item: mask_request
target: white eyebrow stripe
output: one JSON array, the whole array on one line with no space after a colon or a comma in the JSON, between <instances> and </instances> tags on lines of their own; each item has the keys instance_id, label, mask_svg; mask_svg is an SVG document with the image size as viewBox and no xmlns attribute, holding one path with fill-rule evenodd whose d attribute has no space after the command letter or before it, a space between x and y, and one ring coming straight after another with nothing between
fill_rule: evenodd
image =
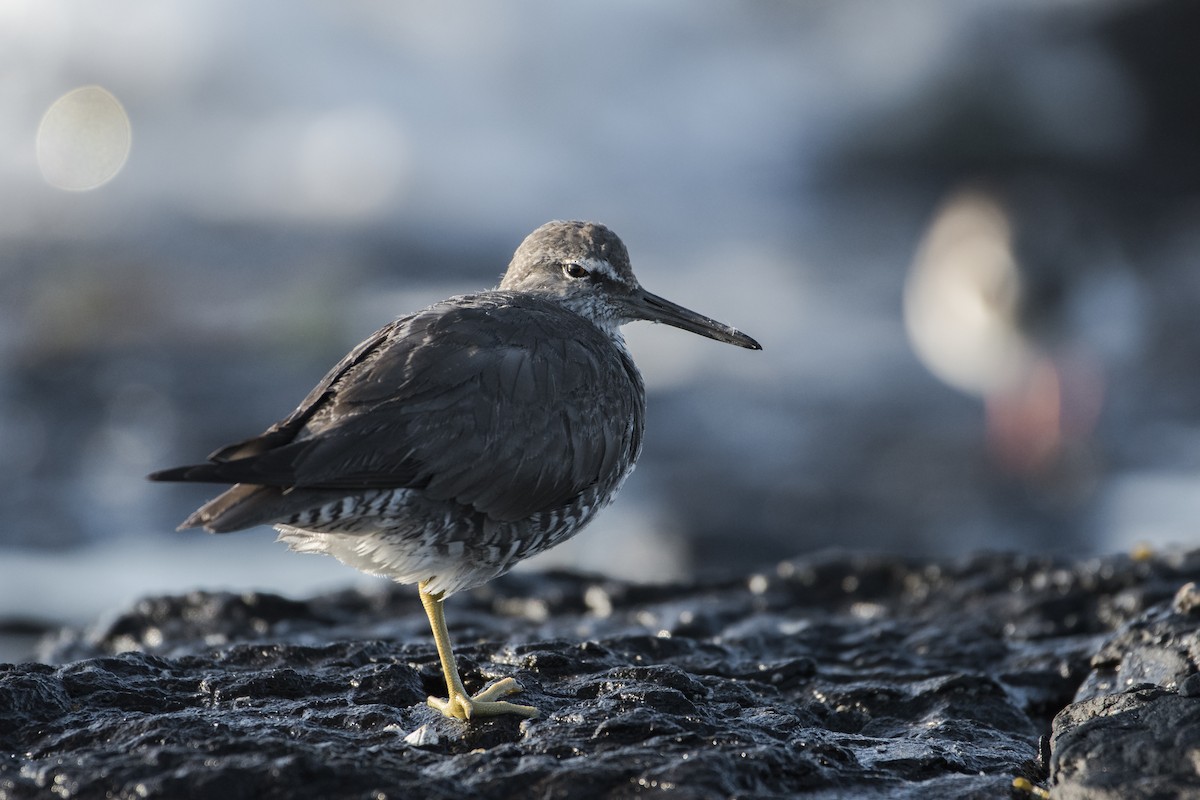
<instances>
[{"instance_id":1,"label":"white eyebrow stripe","mask_svg":"<svg viewBox=\"0 0 1200 800\"><path fill-rule=\"evenodd\" d=\"M624 281L608 261L602 259L588 258L577 260L578 264L586 269L591 273L597 273L611 280L624 283Z\"/></svg>"}]
</instances>

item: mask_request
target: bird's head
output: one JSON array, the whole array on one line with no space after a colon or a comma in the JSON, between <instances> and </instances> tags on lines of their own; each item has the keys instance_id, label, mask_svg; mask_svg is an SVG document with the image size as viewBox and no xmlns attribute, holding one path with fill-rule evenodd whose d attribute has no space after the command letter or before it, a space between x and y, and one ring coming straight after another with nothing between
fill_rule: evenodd
<instances>
[{"instance_id":1,"label":"bird's head","mask_svg":"<svg viewBox=\"0 0 1200 800\"><path fill-rule=\"evenodd\" d=\"M627 249L618 236L602 224L579 221L552 221L536 229L518 247L500 285L501 290L528 291L551 299L614 334L620 325L637 320L660 322L716 340L755 350L762 348L754 339L729 326L677 305L644 290L633 273Z\"/></svg>"}]
</instances>

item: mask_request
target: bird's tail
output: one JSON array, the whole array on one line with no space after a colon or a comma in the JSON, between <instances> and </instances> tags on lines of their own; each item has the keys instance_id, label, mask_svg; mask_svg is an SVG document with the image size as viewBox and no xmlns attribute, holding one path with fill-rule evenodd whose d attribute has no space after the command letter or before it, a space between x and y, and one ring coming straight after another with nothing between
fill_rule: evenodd
<instances>
[{"instance_id":1,"label":"bird's tail","mask_svg":"<svg viewBox=\"0 0 1200 800\"><path fill-rule=\"evenodd\" d=\"M283 490L278 487L261 486L249 484L237 484L206 503L193 513L177 529L202 528L214 533L227 533L275 521L282 513ZM157 480L189 480L186 478L153 478Z\"/></svg>"},{"instance_id":2,"label":"bird's tail","mask_svg":"<svg viewBox=\"0 0 1200 800\"><path fill-rule=\"evenodd\" d=\"M349 494L346 490L308 489L239 483L207 502L185 520L177 529L201 528L214 533L228 533L260 525L270 525L294 521L296 516L344 498ZM180 470L169 470L165 473L174 473Z\"/></svg>"},{"instance_id":3,"label":"bird's tail","mask_svg":"<svg viewBox=\"0 0 1200 800\"><path fill-rule=\"evenodd\" d=\"M157 481L186 482L204 482L227 483L231 482L229 478L221 474L221 468L225 465L217 463L203 463L205 464L190 465L157 471L147 476L148 480Z\"/></svg>"}]
</instances>

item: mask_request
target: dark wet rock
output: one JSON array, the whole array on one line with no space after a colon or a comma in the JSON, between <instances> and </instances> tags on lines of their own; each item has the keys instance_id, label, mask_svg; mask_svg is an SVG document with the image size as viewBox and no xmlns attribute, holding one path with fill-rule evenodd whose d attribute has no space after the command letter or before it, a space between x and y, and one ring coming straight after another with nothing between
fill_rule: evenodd
<instances>
[{"instance_id":1,"label":"dark wet rock","mask_svg":"<svg viewBox=\"0 0 1200 800\"><path fill-rule=\"evenodd\" d=\"M1054 719L1051 762L1054 798L1082 798L1177 797L1184 791L1200 797L1200 624L1200 589L1192 582L1181 587L1172 603L1158 606L1127 624L1105 642L1092 659L1092 670L1071 703Z\"/></svg>"},{"instance_id":2,"label":"dark wet rock","mask_svg":"<svg viewBox=\"0 0 1200 800\"><path fill-rule=\"evenodd\" d=\"M676 797L1005 797L1017 778L1054 786L1055 797L1145 796L1133 782L1102 781L1118 764L1158 793L1194 787L1200 711L1196 590L1179 588L1200 577L1200 552L1135 560L1124 556L1081 561L990 554L944 563L838 553L785 562L761 574L667 586L642 586L571 574L509 576L449 602L447 614L468 689L511 674L527 689L521 699L543 709L540 719L501 718L465 724L445 719L422 701L444 691L429 632L411 586L340 592L300 601L265 595L204 593L149 599L88 631L65 632L44 647L45 664L0 666L0 797L270 797L624 797L668 791Z\"/></svg>"}]
</instances>

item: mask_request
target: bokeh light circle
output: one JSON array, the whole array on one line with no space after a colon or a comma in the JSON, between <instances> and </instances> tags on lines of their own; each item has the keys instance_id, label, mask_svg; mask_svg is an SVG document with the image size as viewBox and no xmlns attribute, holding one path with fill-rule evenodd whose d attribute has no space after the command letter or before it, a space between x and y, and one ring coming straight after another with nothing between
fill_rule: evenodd
<instances>
[{"instance_id":1,"label":"bokeh light circle","mask_svg":"<svg viewBox=\"0 0 1200 800\"><path fill-rule=\"evenodd\" d=\"M120 102L104 88L92 85L76 88L57 99L43 115L36 136L37 162L44 178L51 186L70 191L88 191L107 183L122 169L129 155L132 141L130 120Z\"/></svg>"}]
</instances>

